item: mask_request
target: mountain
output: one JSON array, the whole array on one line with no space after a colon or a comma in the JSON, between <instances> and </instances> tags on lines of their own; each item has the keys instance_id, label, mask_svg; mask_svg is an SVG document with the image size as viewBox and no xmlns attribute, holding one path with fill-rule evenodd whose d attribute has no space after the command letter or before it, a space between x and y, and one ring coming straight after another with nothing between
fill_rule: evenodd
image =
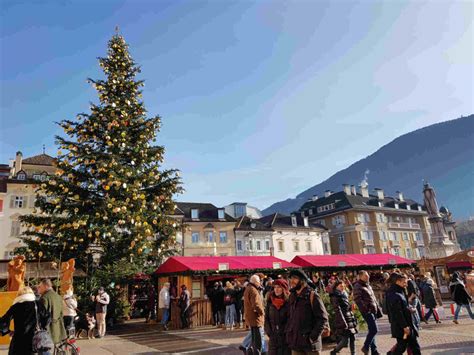
<instances>
[{"instance_id":1,"label":"mountain","mask_svg":"<svg viewBox=\"0 0 474 355\"><path fill-rule=\"evenodd\" d=\"M397 191L402 191L406 197L422 202L422 179L427 180L436 190L439 205L449 207L455 219L463 219L474 214L474 115L451 120L425 127L401 136L381 148L371 155L358 161L347 168L336 173L326 180L304 191L297 196L274 204L264 210L262 214L267 215L275 212L288 213L298 210L303 203L314 195L322 196L326 190L342 191L342 184L359 185L366 170L370 171L368 178L370 191L376 187L384 189L386 195L392 195Z\"/></svg>"}]
</instances>

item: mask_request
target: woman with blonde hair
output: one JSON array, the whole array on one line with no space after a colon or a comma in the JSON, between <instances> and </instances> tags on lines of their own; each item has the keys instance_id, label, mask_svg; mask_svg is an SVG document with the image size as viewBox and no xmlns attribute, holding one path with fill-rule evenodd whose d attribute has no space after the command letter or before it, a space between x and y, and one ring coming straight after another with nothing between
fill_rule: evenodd
<instances>
[{"instance_id":1,"label":"woman with blonde hair","mask_svg":"<svg viewBox=\"0 0 474 355\"><path fill-rule=\"evenodd\" d=\"M15 297L13 304L4 315L0 319L1 329L8 328L12 319L14 322L14 332L9 349L9 355L23 354L26 355L33 354L32 342L35 332L37 322L41 328L45 330L50 321L50 315L41 302L35 300L35 295L30 287L25 286L19 289L16 299Z\"/></svg>"},{"instance_id":2,"label":"woman with blonde hair","mask_svg":"<svg viewBox=\"0 0 474 355\"><path fill-rule=\"evenodd\" d=\"M236 312L235 305L236 301L235 296L235 292L234 287L231 282L227 281L224 293L224 303L226 308L225 319L225 329L227 330L228 329L233 330L234 326L234 321Z\"/></svg>"}]
</instances>

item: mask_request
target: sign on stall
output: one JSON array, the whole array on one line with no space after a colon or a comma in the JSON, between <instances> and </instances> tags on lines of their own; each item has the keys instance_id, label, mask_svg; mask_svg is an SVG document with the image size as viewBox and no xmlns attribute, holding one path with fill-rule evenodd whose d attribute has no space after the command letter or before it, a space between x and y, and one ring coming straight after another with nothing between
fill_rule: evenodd
<instances>
[{"instance_id":1,"label":"sign on stall","mask_svg":"<svg viewBox=\"0 0 474 355\"><path fill-rule=\"evenodd\" d=\"M221 271L225 271L229 270L229 264L227 263L219 263L218 266L218 270Z\"/></svg>"},{"instance_id":2,"label":"sign on stall","mask_svg":"<svg viewBox=\"0 0 474 355\"><path fill-rule=\"evenodd\" d=\"M273 262L273 269L281 269L282 267L282 266L281 262Z\"/></svg>"}]
</instances>

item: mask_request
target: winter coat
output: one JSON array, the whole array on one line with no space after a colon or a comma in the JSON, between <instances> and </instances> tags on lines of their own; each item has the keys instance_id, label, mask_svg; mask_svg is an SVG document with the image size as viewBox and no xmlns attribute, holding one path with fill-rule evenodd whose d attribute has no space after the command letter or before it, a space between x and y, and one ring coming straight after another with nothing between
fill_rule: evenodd
<instances>
[{"instance_id":1,"label":"winter coat","mask_svg":"<svg viewBox=\"0 0 474 355\"><path fill-rule=\"evenodd\" d=\"M58 295L52 288L42 295L40 300L43 304L46 309L51 315L51 322L47 329L52 339L55 344L60 342L66 338L67 334L64 326L63 317L63 306L62 308L63 301L60 295Z\"/></svg>"},{"instance_id":2,"label":"winter coat","mask_svg":"<svg viewBox=\"0 0 474 355\"><path fill-rule=\"evenodd\" d=\"M335 334L338 335L354 334L357 333L357 321L351 309L351 305L346 292L342 292L339 290L335 290L330 296L332 306L333 306L335 317Z\"/></svg>"},{"instance_id":3,"label":"winter coat","mask_svg":"<svg viewBox=\"0 0 474 355\"><path fill-rule=\"evenodd\" d=\"M170 307L170 293L168 288L164 287L161 288L159 295L159 308L162 309L169 309Z\"/></svg>"},{"instance_id":4,"label":"winter coat","mask_svg":"<svg viewBox=\"0 0 474 355\"><path fill-rule=\"evenodd\" d=\"M286 339L290 349L297 351L312 351L312 343L315 343L315 350L320 352L322 347L321 336L325 326L328 324L328 315L325 307L319 295L309 287L307 286L302 289L300 293L294 290L291 293L289 300L289 317L287 325ZM313 302L310 301L312 296Z\"/></svg>"},{"instance_id":5,"label":"winter coat","mask_svg":"<svg viewBox=\"0 0 474 355\"><path fill-rule=\"evenodd\" d=\"M433 309L437 307L437 302L434 289L432 284L428 282L424 283L422 291L423 295L423 304L424 304L426 308L430 308Z\"/></svg>"},{"instance_id":6,"label":"winter coat","mask_svg":"<svg viewBox=\"0 0 474 355\"><path fill-rule=\"evenodd\" d=\"M246 288L244 292L244 308L245 320L248 326L253 327L264 327L264 311L263 300L260 291L256 285L249 283Z\"/></svg>"},{"instance_id":7,"label":"winter coat","mask_svg":"<svg viewBox=\"0 0 474 355\"><path fill-rule=\"evenodd\" d=\"M178 301L178 305L181 310L182 311L186 311L190 306L190 302L191 302L190 298L190 294L188 290L186 289L181 291L180 297Z\"/></svg>"},{"instance_id":8,"label":"winter coat","mask_svg":"<svg viewBox=\"0 0 474 355\"><path fill-rule=\"evenodd\" d=\"M290 352L286 340L285 331L288 319L289 313L289 304L287 300L279 310L272 302L270 297L268 298L266 303L265 312L265 322L264 329L269 338L269 355L277 354L279 348L286 351L282 352L285 354Z\"/></svg>"},{"instance_id":9,"label":"winter coat","mask_svg":"<svg viewBox=\"0 0 474 355\"><path fill-rule=\"evenodd\" d=\"M14 333L10 345L8 355L28 355L33 353L32 348L32 341L36 327L36 323L35 302L37 307L40 327L45 330L50 320L50 314L47 312L42 303L35 300L35 296L32 294L24 294L16 298L13 304L4 315L0 319L0 324L8 326L13 319L14 323Z\"/></svg>"},{"instance_id":10,"label":"winter coat","mask_svg":"<svg viewBox=\"0 0 474 355\"><path fill-rule=\"evenodd\" d=\"M388 316L391 328L391 333L393 338L403 338L404 334L404 328L410 327L412 335L418 336L418 330L414 325L411 311L410 311L404 289L394 283L388 290L386 294Z\"/></svg>"},{"instance_id":11,"label":"winter coat","mask_svg":"<svg viewBox=\"0 0 474 355\"><path fill-rule=\"evenodd\" d=\"M224 296L225 292L222 286L217 288L213 288L210 293L209 297L211 302L212 309L217 311L226 309L225 308L224 301Z\"/></svg>"},{"instance_id":12,"label":"winter coat","mask_svg":"<svg viewBox=\"0 0 474 355\"><path fill-rule=\"evenodd\" d=\"M63 316L70 316L75 317L77 314L76 310L78 306L77 300L76 300L74 296L67 295L63 295Z\"/></svg>"},{"instance_id":13,"label":"winter coat","mask_svg":"<svg viewBox=\"0 0 474 355\"><path fill-rule=\"evenodd\" d=\"M362 314L373 313L371 314L376 314L381 311L377 301L374 293L370 285L362 280L355 281L353 288L353 297L356 304Z\"/></svg>"},{"instance_id":14,"label":"winter coat","mask_svg":"<svg viewBox=\"0 0 474 355\"><path fill-rule=\"evenodd\" d=\"M234 289L235 293L235 306L237 310L242 309L243 303L243 297L244 291L245 289L241 287Z\"/></svg>"},{"instance_id":15,"label":"winter coat","mask_svg":"<svg viewBox=\"0 0 474 355\"><path fill-rule=\"evenodd\" d=\"M229 306L230 305L235 304L235 290L230 288L226 288L224 294L224 302L225 306Z\"/></svg>"},{"instance_id":16,"label":"winter coat","mask_svg":"<svg viewBox=\"0 0 474 355\"><path fill-rule=\"evenodd\" d=\"M103 294L98 294L96 297L96 307L95 312L98 313L107 313L107 307L110 302L110 296L105 292L101 293Z\"/></svg>"},{"instance_id":17,"label":"winter coat","mask_svg":"<svg viewBox=\"0 0 474 355\"><path fill-rule=\"evenodd\" d=\"M412 294L416 294L416 295L419 299L420 295L420 290L418 287L418 286L414 280L409 279L408 282L407 288L408 296L409 298Z\"/></svg>"},{"instance_id":18,"label":"winter coat","mask_svg":"<svg viewBox=\"0 0 474 355\"><path fill-rule=\"evenodd\" d=\"M452 299L456 304L461 305L465 305L470 304L472 298L471 297L466 290L465 286L464 285L461 281L457 280L455 281L450 283L450 290Z\"/></svg>"}]
</instances>

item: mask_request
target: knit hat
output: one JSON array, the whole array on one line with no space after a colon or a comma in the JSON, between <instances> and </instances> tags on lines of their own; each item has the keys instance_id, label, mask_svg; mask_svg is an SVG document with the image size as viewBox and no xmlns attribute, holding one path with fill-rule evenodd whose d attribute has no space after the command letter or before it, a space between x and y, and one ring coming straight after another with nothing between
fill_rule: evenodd
<instances>
[{"instance_id":1,"label":"knit hat","mask_svg":"<svg viewBox=\"0 0 474 355\"><path fill-rule=\"evenodd\" d=\"M273 287L276 286L280 286L282 288L284 293L287 293L289 289L289 286L287 281L283 279L278 279L273 282Z\"/></svg>"}]
</instances>

